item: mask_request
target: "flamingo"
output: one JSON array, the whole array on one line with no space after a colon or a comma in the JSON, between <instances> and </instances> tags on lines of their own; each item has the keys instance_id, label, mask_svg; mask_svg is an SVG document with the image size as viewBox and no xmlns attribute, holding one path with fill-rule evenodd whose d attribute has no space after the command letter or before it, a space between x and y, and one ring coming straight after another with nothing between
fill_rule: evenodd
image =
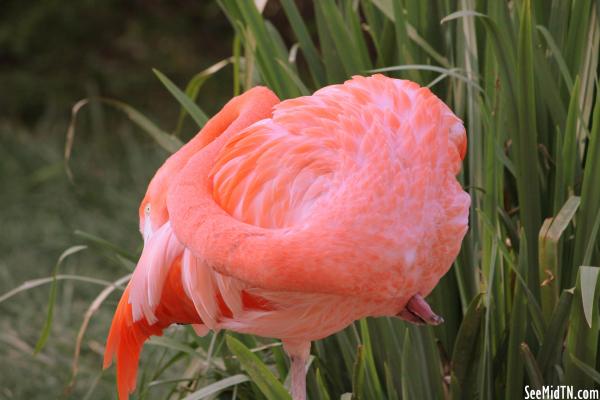
<instances>
[{"instance_id":1,"label":"flamingo","mask_svg":"<svg viewBox=\"0 0 600 400\"><path fill-rule=\"evenodd\" d=\"M294 400L306 399L305 369L311 342L326 337L367 316L395 316L414 323L435 325L442 322L424 299L453 264L467 230L470 198L456 179L466 152L466 134L461 120L429 90L409 81L375 75L368 77L356 76L342 84L327 86L312 95L281 101L266 87L256 87L228 102L193 139L166 160L152 179L139 209L140 229L145 243L139 262L115 312L106 345L104 369L117 357L117 382L119 398L123 400L135 389L139 355L144 341L174 323L191 324L199 335L222 329L280 339L291 360L291 394Z\"/></svg>"}]
</instances>

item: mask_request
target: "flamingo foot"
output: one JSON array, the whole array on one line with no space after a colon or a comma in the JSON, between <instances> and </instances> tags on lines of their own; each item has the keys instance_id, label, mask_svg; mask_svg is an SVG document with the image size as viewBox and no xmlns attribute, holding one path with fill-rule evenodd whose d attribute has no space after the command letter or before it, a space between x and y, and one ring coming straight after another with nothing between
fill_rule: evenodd
<instances>
[{"instance_id":1,"label":"flamingo foot","mask_svg":"<svg viewBox=\"0 0 600 400\"><path fill-rule=\"evenodd\" d=\"M443 318L434 313L430 306L420 294L415 294L408 302L405 307L397 316L402 319L417 325L438 325L444 322Z\"/></svg>"}]
</instances>

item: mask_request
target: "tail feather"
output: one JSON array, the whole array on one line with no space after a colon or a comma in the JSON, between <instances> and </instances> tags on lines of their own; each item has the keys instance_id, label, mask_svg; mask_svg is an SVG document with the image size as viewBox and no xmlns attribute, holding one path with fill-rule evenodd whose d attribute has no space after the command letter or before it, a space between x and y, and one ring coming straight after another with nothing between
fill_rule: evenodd
<instances>
[{"instance_id":1,"label":"tail feather","mask_svg":"<svg viewBox=\"0 0 600 400\"><path fill-rule=\"evenodd\" d=\"M181 282L181 272L180 257L171 266L168 277L162 292L161 300L155 311L158 322L151 324L144 318L133 322L132 307L129 301L130 285L126 288L120 300L114 315L107 341L103 365L105 369L109 367L116 355L117 369L117 382L119 399L124 400L135 390L139 358L143 344L151 336L158 336L162 335L163 330L173 323L202 324L202 320L196 314L192 303L184 293Z\"/></svg>"},{"instance_id":2,"label":"tail feather","mask_svg":"<svg viewBox=\"0 0 600 400\"><path fill-rule=\"evenodd\" d=\"M109 367L116 356L117 366L117 382L119 399L124 400L135 390L139 358L143 344L151 336L160 336L165 328L174 323L192 324L195 331L201 336L209 331L206 322L202 320L191 298L197 296L210 304L210 309L217 315L217 319L229 319L233 317L232 312L228 307L221 292L212 287L210 289L211 298L207 298L206 294L201 292L206 289L206 283L202 285L198 284L199 278L191 281L192 285L185 290L182 281L182 256L178 256L168 270L168 274L162 289L160 301L153 313L157 321L151 325L144 316L134 322L132 307L130 303L130 294L131 282L126 288L120 300L114 315L107 341L103 365L105 369ZM247 311L270 311L275 308L268 300L255 293L250 293L245 290L241 290L235 293L239 298L240 307ZM217 286L215 281L210 279L209 284ZM202 277L208 281L206 274ZM230 288L236 285L225 285ZM184 272L189 269L184 267Z\"/></svg>"},{"instance_id":3,"label":"tail feather","mask_svg":"<svg viewBox=\"0 0 600 400\"><path fill-rule=\"evenodd\" d=\"M144 342L152 335L161 335L165 326L164 322L160 321L150 326L144 318L136 322L133 322L131 305L129 303L129 286L125 291L119 303L113 319L107 342L103 366L104 368L108 368L111 364L114 357L116 356L117 362L117 382L119 399L127 399L129 394L135 390L139 356Z\"/></svg>"}]
</instances>

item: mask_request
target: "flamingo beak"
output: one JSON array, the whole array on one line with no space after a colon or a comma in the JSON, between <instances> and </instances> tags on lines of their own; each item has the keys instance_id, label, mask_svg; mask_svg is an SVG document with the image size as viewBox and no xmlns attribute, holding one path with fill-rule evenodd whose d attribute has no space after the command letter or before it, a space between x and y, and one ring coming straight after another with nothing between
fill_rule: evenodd
<instances>
[{"instance_id":1,"label":"flamingo beak","mask_svg":"<svg viewBox=\"0 0 600 400\"><path fill-rule=\"evenodd\" d=\"M142 234L143 234L144 242L145 244L151 238L153 231L152 227L151 218L147 216L144 221L143 229Z\"/></svg>"}]
</instances>

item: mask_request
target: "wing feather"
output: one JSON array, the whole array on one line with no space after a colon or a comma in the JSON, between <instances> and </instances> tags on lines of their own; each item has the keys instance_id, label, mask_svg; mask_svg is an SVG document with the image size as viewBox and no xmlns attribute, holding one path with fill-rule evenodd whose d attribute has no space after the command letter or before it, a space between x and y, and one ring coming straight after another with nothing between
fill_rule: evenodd
<instances>
[{"instance_id":1,"label":"wing feather","mask_svg":"<svg viewBox=\"0 0 600 400\"><path fill-rule=\"evenodd\" d=\"M275 107L272 118L263 120L241 131L220 137L190 161L168 195L168 206L176 234L196 256L205 258L210 266L219 272L265 289L390 297L422 278L424 271L434 270L437 279L450 267L466 231L469 199L456 180L466 145L466 136L461 121L430 91L411 82L374 76L369 78L356 77L342 85L334 85L317 91L314 95L285 101ZM434 287L433 277L423 284L423 293ZM445 242L436 248L441 253L433 255L428 250L440 240ZM447 220L453 221L454 228L446 227ZM453 230L453 236L443 234L444 230Z\"/></svg>"}]
</instances>

